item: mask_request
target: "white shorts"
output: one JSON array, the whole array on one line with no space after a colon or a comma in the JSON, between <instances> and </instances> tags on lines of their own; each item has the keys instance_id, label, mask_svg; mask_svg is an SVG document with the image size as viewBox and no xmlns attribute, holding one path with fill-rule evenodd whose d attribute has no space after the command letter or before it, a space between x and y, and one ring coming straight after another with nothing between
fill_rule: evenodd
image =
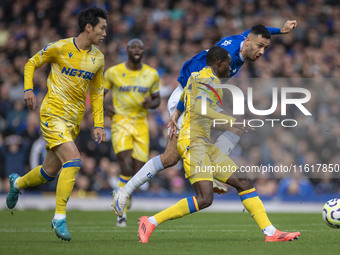
<instances>
[{"instance_id":1,"label":"white shorts","mask_svg":"<svg viewBox=\"0 0 340 255\"><path fill-rule=\"evenodd\" d=\"M170 116L175 112L179 101L182 93L183 91L183 89L181 85L179 85L173 92L170 97L168 101L168 108L169 116ZM179 128L181 128L183 123L183 116L184 114L182 113L178 120L177 124ZM168 135L170 131L170 128L168 128ZM178 131L177 132L178 134Z\"/></svg>"}]
</instances>

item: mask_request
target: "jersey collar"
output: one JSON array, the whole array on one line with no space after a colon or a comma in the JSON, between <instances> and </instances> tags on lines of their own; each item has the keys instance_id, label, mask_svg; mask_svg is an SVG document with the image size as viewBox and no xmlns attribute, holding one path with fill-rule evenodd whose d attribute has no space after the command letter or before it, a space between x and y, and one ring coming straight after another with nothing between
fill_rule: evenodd
<instances>
[{"instance_id":1,"label":"jersey collar","mask_svg":"<svg viewBox=\"0 0 340 255\"><path fill-rule=\"evenodd\" d=\"M142 63L140 64L142 64L141 68L137 70L133 70L128 67L127 64L127 60L125 63L124 61L125 68L130 71L140 71L144 68L144 64Z\"/></svg>"},{"instance_id":2,"label":"jersey collar","mask_svg":"<svg viewBox=\"0 0 340 255\"><path fill-rule=\"evenodd\" d=\"M80 50L77 45L75 40L75 36L73 39L73 42L76 48L79 52L83 51L85 50ZM87 52L88 54L92 49L92 44L91 47Z\"/></svg>"}]
</instances>

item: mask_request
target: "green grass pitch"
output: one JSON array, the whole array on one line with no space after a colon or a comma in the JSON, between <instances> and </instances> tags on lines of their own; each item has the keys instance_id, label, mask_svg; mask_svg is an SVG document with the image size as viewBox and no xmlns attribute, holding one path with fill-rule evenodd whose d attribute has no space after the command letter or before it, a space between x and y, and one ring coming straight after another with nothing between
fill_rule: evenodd
<instances>
[{"instance_id":1,"label":"green grass pitch","mask_svg":"<svg viewBox=\"0 0 340 255\"><path fill-rule=\"evenodd\" d=\"M137 235L137 225L138 217L153 214L152 212L128 212L128 227L122 229L115 226L115 217L111 211L104 212L86 211L68 211L68 224L72 237L70 242L62 241L56 237L50 226L51 219L53 215L53 211L35 211L31 210L19 211L1 210L0 215L0 255L20 254L27 255L59 254L66 255L75 254L79 255L110 254L209 254L234 254L238 255L245 254L253 255L258 254L288 255L297 254L338 254L340 247L340 229L331 229L322 222L321 214L270 213L269 217L274 225L281 230L292 231L301 231L301 238L292 242L272 243L264 243L264 237L251 217L246 213L208 213L202 212L187 216L181 219L167 222L156 228L149 240L148 244L140 244Z\"/></svg>"}]
</instances>

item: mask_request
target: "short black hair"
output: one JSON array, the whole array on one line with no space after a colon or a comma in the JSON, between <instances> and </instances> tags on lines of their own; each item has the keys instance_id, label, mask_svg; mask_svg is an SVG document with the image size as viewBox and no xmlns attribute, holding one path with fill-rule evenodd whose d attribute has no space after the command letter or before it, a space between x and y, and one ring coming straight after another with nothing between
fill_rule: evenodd
<instances>
[{"instance_id":1,"label":"short black hair","mask_svg":"<svg viewBox=\"0 0 340 255\"><path fill-rule=\"evenodd\" d=\"M224 61L230 58L230 56L229 52L225 49L219 46L212 46L207 53L206 60L208 66L212 66L216 61Z\"/></svg>"},{"instance_id":2,"label":"short black hair","mask_svg":"<svg viewBox=\"0 0 340 255\"><path fill-rule=\"evenodd\" d=\"M91 24L94 28L99 22L99 18L107 19L107 13L103 9L97 8L88 8L81 11L78 17L78 24L80 29L80 33L82 33L84 31L87 24Z\"/></svg>"},{"instance_id":3,"label":"short black hair","mask_svg":"<svg viewBox=\"0 0 340 255\"><path fill-rule=\"evenodd\" d=\"M267 28L265 26L261 25L255 25L257 26L253 26L250 31L249 34L260 35L264 38L269 39L271 39L271 35Z\"/></svg>"}]
</instances>

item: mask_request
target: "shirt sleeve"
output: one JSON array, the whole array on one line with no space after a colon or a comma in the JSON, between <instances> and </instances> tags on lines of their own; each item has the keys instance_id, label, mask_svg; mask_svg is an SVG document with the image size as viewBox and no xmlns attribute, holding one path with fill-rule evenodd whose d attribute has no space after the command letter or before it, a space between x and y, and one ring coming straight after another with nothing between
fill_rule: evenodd
<instances>
[{"instance_id":1,"label":"shirt sleeve","mask_svg":"<svg viewBox=\"0 0 340 255\"><path fill-rule=\"evenodd\" d=\"M103 59L101 67L99 68L94 77L90 85L90 98L91 104L94 123L94 127L96 128L98 127L103 128L104 126L104 117L103 104L104 90L103 81L104 59Z\"/></svg>"},{"instance_id":2,"label":"shirt sleeve","mask_svg":"<svg viewBox=\"0 0 340 255\"><path fill-rule=\"evenodd\" d=\"M272 36L273 35L280 34L281 33L281 29L279 28L270 27L266 27Z\"/></svg>"},{"instance_id":3,"label":"shirt sleeve","mask_svg":"<svg viewBox=\"0 0 340 255\"><path fill-rule=\"evenodd\" d=\"M184 103L181 98L178 103L176 109L177 107L177 110L181 111L179 112L184 112L185 108L184 105Z\"/></svg>"},{"instance_id":4,"label":"shirt sleeve","mask_svg":"<svg viewBox=\"0 0 340 255\"><path fill-rule=\"evenodd\" d=\"M59 51L58 44L54 43L49 43L48 45L37 53L31 58L28 61L25 66L24 73L24 87L25 91L32 89L33 89L33 79L35 70L43 65L48 62L53 62Z\"/></svg>"},{"instance_id":5,"label":"shirt sleeve","mask_svg":"<svg viewBox=\"0 0 340 255\"><path fill-rule=\"evenodd\" d=\"M181 112L184 112L185 108L184 102L185 98L186 92L190 86L190 82L191 83L193 79L191 75L187 83L187 85L183 90L179 101L176 108Z\"/></svg>"},{"instance_id":6,"label":"shirt sleeve","mask_svg":"<svg viewBox=\"0 0 340 255\"><path fill-rule=\"evenodd\" d=\"M152 85L151 84L150 92L151 94L155 94L159 93L159 76L156 70L154 76L154 81Z\"/></svg>"},{"instance_id":7,"label":"shirt sleeve","mask_svg":"<svg viewBox=\"0 0 340 255\"><path fill-rule=\"evenodd\" d=\"M103 85L104 83L104 88L105 90L109 90L112 89L113 85L112 81L111 80L112 75L111 75L113 70L111 69L113 68L109 68L109 69L105 71L104 76Z\"/></svg>"},{"instance_id":8,"label":"shirt sleeve","mask_svg":"<svg viewBox=\"0 0 340 255\"><path fill-rule=\"evenodd\" d=\"M281 29L279 28L270 27L266 27L271 35L281 34L279 33L281 33ZM249 29L243 33L241 34L244 35L246 37L247 37L251 29Z\"/></svg>"}]
</instances>

